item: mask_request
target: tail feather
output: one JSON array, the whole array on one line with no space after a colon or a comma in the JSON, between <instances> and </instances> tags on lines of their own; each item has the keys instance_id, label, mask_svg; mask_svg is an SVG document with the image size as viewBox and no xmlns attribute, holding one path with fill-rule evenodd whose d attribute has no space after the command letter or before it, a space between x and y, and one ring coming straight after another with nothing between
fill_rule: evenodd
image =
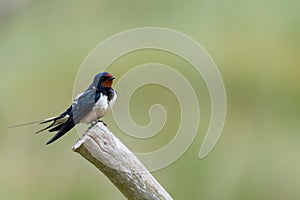
<instances>
[{"instance_id":1,"label":"tail feather","mask_svg":"<svg viewBox=\"0 0 300 200\"><path fill-rule=\"evenodd\" d=\"M34 133L36 133L37 134L46 130L52 127L55 122L55 121L48 126Z\"/></svg>"},{"instance_id":2,"label":"tail feather","mask_svg":"<svg viewBox=\"0 0 300 200\"><path fill-rule=\"evenodd\" d=\"M70 118L67 120L68 121L64 123L56 134L46 143L47 145L53 142L61 137L75 126L75 125L74 121L72 117L68 117ZM55 128L57 128L56 126Z\"/></svg>"},{"instance_id":3,"label":"tail feather","mask_svg":"<svg viewBox=\"0 0 300 200\"><path fill-rule=\"evenodd\" d=\"M42 120L38 120L40 121L35 121L21 124L10 126L7 127L9 128L13 128L23 126L34 124L40 123L44 121Z\"/></svg>"},{"instance_id":4,"label":"tail feather","mask_svg":"<svg viewBox=\"0 0 300 200\"><path fill-rule=\"evenodd\" d=\"M58 131L54 136L54 137L49 140L46 144L49 144L61 137L75 126L75 123L71 111L70 113L70 109L73 107L70 107L67 111L58 116L51 117L43 120L35 121L21 124L17 125L7 127L10 128L24 126L32 124L45 124L51 122L51 124L40 130L35 133L38 133L42 132L46 130L47 130L50 132Z\"/></svg>"},{"instance_id":5,"label":"tail feather","mask_svg":"<svg viewBox=\"0 0 300 200\"><path fill-rule=\"evenodd\" d=\"M65 121L66 123L70 116L69 114L68 114L64 115L57 117L54 121L56 122L52 125L54 126L65 123Z\"/></svg>"},{"instance_id":6,"label":"tail feather","mask_svg":"<svg viewBox=\"0 0 300 200\"><path fill-rule=\"evenodd\" d=\"M45 119L40 122L40 124L43 124L54 121L54 122L66 116L58 115L60 116L56 116Z\"/></svg>"},{"instance_id":7,"label":"tail feather","mask_svg":"<svg viewBox=\"0 0 300 200\"><path fill-rule=\"evenodd\" d=\"M8 126L8 128L13 128L18 127L25 126L33 124L44 124L52 121L56 121L65 117L66 115L64 116L61 115L57 116L49 118L42 120L34 121L26 123L18 124L19 125Z\"/></svg>"},{"instance_id":8,"label":"tail feather","mask_svg":"<svg viewBox=\"0 0 300 200\"><path fill-rule=\"evenodd\" d=\"M48 130L50 132L54 132L60 130L60 128L65 124L62 124L58 125Z\"/></svg>"},{"instance_id":9,"label":"tail feather","mask_svg":"<svg viewBox=\"0 0 300 200\"><path fill-rule=\"evenodd\" d=\"M60 129L58 128L59 129L55 129L59 126L61 127L67 120L69 117L69 115L59 115L61 116L57 116L46 119L39 123L42 124L50 122L53 122L50 125L36 132L37 133L39 133L48 129L50 129L49 131L50 132L56 131ZM53 128L51 129L49 128ZM51 130L53 131L50 131Z\"/></svg>"}]
</instances>

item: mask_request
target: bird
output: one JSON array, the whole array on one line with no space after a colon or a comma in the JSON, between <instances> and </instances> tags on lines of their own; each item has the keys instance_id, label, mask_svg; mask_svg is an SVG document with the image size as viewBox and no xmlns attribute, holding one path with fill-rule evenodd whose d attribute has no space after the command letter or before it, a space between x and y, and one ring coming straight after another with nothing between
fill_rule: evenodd
<instances>
[{"instance_id":1,"label":"bird","mask_svg":"<svg viewBox=\"0 0 300 200\"><path fill-rule=\"evenodd\" d=\"M103 72L96 74L90 86L83 92L77 95L74 99L71 105L63 112L59 115L45 119L40 121L17 125L18 126L26 125L36 123L42 124L51 123L51 124L35 133L39 133L47 130L50 132L58 132L45 144L47 145L52 143L64 135L79 123L92 124L96 123L101 118L111 109L115 102L117 98L117 92L112 88L113 80L116 78L111 74L107 72Z\"/></svg>"}]
</instances>

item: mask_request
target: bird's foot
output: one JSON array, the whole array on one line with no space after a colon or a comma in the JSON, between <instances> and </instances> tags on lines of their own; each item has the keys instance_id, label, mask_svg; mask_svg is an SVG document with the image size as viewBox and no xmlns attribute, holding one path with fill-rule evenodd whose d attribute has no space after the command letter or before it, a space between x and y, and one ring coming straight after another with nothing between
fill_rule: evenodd
<instances>
[{"instance_id":1,"label":"bird's foot","mask_svg":"<svg viewBox=\"0 0 300 200\"><path fill-rule=\"evenodd\" d=\"M104 121L100 120L97 120L97 122L99 122L103 123L103 125L107 126L107 125Z\"/></svg>"},{"instance_id":2,"label":"bird's foot","mask_svg":"<svg viewBox=\"0 0 300 200\"><path fill-rule=\"evenodd\" d=\"M98 121L94 121L90 122L90 127L88 129L92 128L93 126L97 124Z\"/></svg>"},{"instance_id":3,"label":"bird's foot","mask_svg":"<svg viewBox=\"0 0 300 200\"><path fill-rule=\"evenodd\" d=\"M91 128L99 122L106 126L108 125L101 120L96 120L91 122L90 123L90 127L87 129L90 129Z\"/></svg>"}]
</instances>

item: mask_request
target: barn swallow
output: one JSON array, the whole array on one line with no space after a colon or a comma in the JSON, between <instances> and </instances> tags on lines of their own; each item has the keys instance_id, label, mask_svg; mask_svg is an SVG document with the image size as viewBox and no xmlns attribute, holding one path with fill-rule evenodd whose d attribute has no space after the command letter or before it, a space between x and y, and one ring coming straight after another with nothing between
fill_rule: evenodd
<instances>
[{"instance_id":1,"label":"barn swallow","mask_svg":"<svg viewBox=\"0 0 300 200\"><path fill-rule=\"evenodd\" d=\"M75 98L73 102L66 111L57 116L45 119L36 123L43 124L53 122L48 126L38 131L35 133L39 133L47 129L49 132L53 132L57 131L57 133L46 143L47 145L55 141L61 137L73 128L76 124L80 123L84 123L88 124L96 122L97 120L101 118L111 109L117 98L117 95L114 89L111 87L113 83L114 78L109 72L103 72L96 75L92 83L87 90L80 94ZM31 124L33 123L21 124L24 125Z\"/></svg>"}]
</instances>

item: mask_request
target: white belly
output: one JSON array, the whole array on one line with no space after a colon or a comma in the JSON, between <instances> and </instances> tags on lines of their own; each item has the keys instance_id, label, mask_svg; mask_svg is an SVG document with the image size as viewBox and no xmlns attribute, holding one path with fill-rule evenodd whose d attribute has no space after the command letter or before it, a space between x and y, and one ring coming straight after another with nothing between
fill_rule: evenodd
<instances>
[{"instance_id":1,"label":"white belly","mask_svg":"<svg viewBox=\"0 0 300 200\"><path fill-rule=\"evenodd\" d=\"M113 99L108 103L107 96L101 95L99 99L96 103L92 110L79 122L84 123L88 124L104 116L112 107L116 100L117 96L115 92Z\"/></svg>"}]
</instances>

